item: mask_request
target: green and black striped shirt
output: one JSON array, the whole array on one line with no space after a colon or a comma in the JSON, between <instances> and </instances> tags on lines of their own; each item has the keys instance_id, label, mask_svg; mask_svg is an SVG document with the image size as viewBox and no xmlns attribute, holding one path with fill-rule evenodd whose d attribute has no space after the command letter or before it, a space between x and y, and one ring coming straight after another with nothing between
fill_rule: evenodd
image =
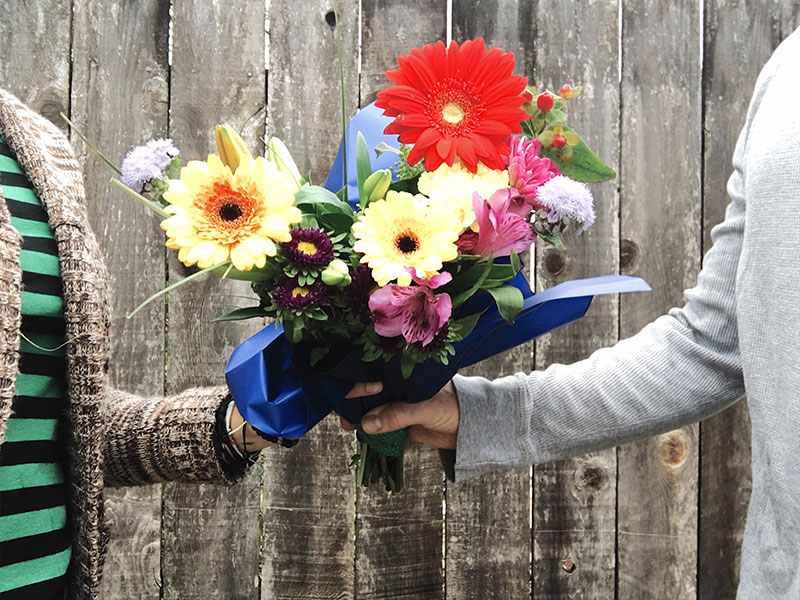
<instances>
[{"instance_id":1,"label":"green and black striped shirt","mask_svg":"<svg viewBox=\"0 0 800 600\"><path fill-rule=\"evenodd\" d=\"M61 274L53 232L48 223L47 214L32 186L7 145L0 138L0 185L14 226L22 236L20 259L22 274L22 330L19 367L12 410L4 440L0 447L0 600L31 598L54 600L63 598L67 570L71 554L71 539L67 525L65 470L66 448L59 435L66 406L65 381L65 328Z\"/></svg>"}]
</instances>

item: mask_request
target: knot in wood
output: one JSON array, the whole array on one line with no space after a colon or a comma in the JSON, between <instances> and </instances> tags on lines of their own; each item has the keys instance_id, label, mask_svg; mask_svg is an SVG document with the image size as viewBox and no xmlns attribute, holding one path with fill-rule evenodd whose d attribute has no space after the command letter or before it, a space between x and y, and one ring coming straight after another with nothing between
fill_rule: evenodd
<instances>
[{"instance_id":1,"label":"knot in wood","mask_svg":"<svg viewBox=\"0 0 800 600\"><path fill-rule=\"evenodd\" d=\"M543 261L544 268L548 275L553 276L558 276L565 270L566 262L564 254L562 251L550 249L544 254Z\"/></svg>"},{"instance_id":2,"label":"knot in wood","mask_svg":"<svg viewBox=\"0 0 800 600\"><path fill-rule=\"evenodd\" d=\"M688 457L690 452L690 443L686 434L681 431L673 431L662 435L660 439L659 456L662 463L666 466L673 468L678 468L684 464Z\"/></svg>"},{"instance_id":3,"label":"knot in wood","mask_svg":"<svg viewBox=\"0 0 800 600\"><path fill-rule=\"evenodd\" d=\"M581 487L594 490L598 490L602 488L607 480L607 477L603 469L594 465L589 464L582 467L577 471L578 485Z\"/></svg>"},{"instance_id":4,"label":"knot in wood","mask_svg":"<svg viewBox=\"0 0 800 600\"><path fill-rule=\"evenodd\" d=\"M634 241L627 239L623 239L620 244L620 269L625 275L636 271L638 268L640 253L638 246Z\"/></svg>"}]
</instances>

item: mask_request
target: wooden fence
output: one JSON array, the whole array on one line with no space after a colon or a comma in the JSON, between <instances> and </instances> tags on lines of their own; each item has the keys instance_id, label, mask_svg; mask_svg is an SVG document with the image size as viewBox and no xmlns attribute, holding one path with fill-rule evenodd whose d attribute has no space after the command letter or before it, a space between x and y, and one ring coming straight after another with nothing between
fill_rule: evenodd
<instances>
[{"instance_id":1,"label":"wooden fence","mask_svg":"<svg viewBox=\"0 0 800 600\"><path fill-rule=\"evenodd\" d=\"M355 488L347 465L354 441L329 418L295 448L267 450L245 482L231 489L173 484L109 492L107 504L114 535L105 569L104 599L443 598L727 599L735 596L739 549L749 493L749 426L744 402L708 421L636 443L521 472L497 473L455 485L444 482L435 453L416 446L407 455L409 488L397 498ZM348 112L371 101L398 54L451 33L456 41L479 36L517 54L517 72L552 90L567 82L585 86L584 96L570 106L572 122L620 175L616 182L595 186L599 222L565 251L541 248L530 262L538 289L576 277L622 272L647 278L653 292L597 300L584 320L469 370L490 377L579 359L634 332L670 307L682 304L682 290L695 282L712 226L723 218L731 153L757 73L776 45L799 24L800 0L451 0L339 0ZM283 137L301 166L322 181L339 142L340 120L333 0L4 0L0 5L0 83L64 128L57 114L63 111L112 158L151 136L172 136L186 157L200 157L213 148L212 125L225 120L240 129L253 148L262 149L265 132ZM210 324L212 317L251 302L248 286L209 280L184 287L132 320L114 320L114 383L140 393L157 394L220 381L229 352L258 326ZM91 219L114 277L116 316L185 272L165 251L159 223L141 207L110 188L108 172L73 135L75 149L84 164Z\"/></svg>"}]
</instances>

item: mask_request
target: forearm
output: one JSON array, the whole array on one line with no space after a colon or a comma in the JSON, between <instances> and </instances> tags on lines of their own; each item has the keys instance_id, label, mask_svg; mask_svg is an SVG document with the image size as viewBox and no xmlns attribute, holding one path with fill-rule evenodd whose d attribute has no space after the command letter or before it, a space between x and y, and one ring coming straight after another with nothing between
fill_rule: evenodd
<instances>
[{"instance_id":1,"label":"forearm","mask_svg":"<svg viewBox=\"0 0 800 600\"><path fill-rule=\"evenodd\" d=\"M228 391L226 387L193 388L175 396L142 398L116 390L109 390L105 404L102 431L104 442L104 469L106 486L137 485L167 481L233 483L239 480L245 472L245 462L233 460L223 449L223 439L218 424Z\"/></svg>"},{"instance_id":2,"label":"forearm","mask_svg":"<svg viewBox=\"0 0 800 600\"><path fill-rule=\"evenodd\" d=\"M737 353L709 357L703 348L691 343L686 347L685 335L672 317L664 317L635 336L611 348L598 351L589 359L569 366L555 365L544 371L491 382L477 378L457 378L455 382L460 401L461 415L457 448L457 473L461 479L484 470L501 467L524 467L534 463L546 462L616 445L703 419L735 402L744 393Z\"/></svg>"}]
</instances>

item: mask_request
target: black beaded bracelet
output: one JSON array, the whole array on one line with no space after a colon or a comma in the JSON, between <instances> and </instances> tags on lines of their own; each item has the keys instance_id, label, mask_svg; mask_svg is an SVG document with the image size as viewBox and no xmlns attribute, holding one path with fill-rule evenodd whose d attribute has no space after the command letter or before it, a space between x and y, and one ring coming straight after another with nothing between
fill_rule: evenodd
<instances>
[{"instance_id":1,"label":"black beaded bracelet","mask_svg":"<svg viewBox=\"0 0 800 600\"><path fill-rule=\"evenodd\" d=\"M283 447L290 448L294 446L298 443L299 439L293 439L277 437L266 433L259 430L255 428L253 428L257 435L263 439L271 443L275 444L279 444Z\"/></svg>"}]
</instances>

